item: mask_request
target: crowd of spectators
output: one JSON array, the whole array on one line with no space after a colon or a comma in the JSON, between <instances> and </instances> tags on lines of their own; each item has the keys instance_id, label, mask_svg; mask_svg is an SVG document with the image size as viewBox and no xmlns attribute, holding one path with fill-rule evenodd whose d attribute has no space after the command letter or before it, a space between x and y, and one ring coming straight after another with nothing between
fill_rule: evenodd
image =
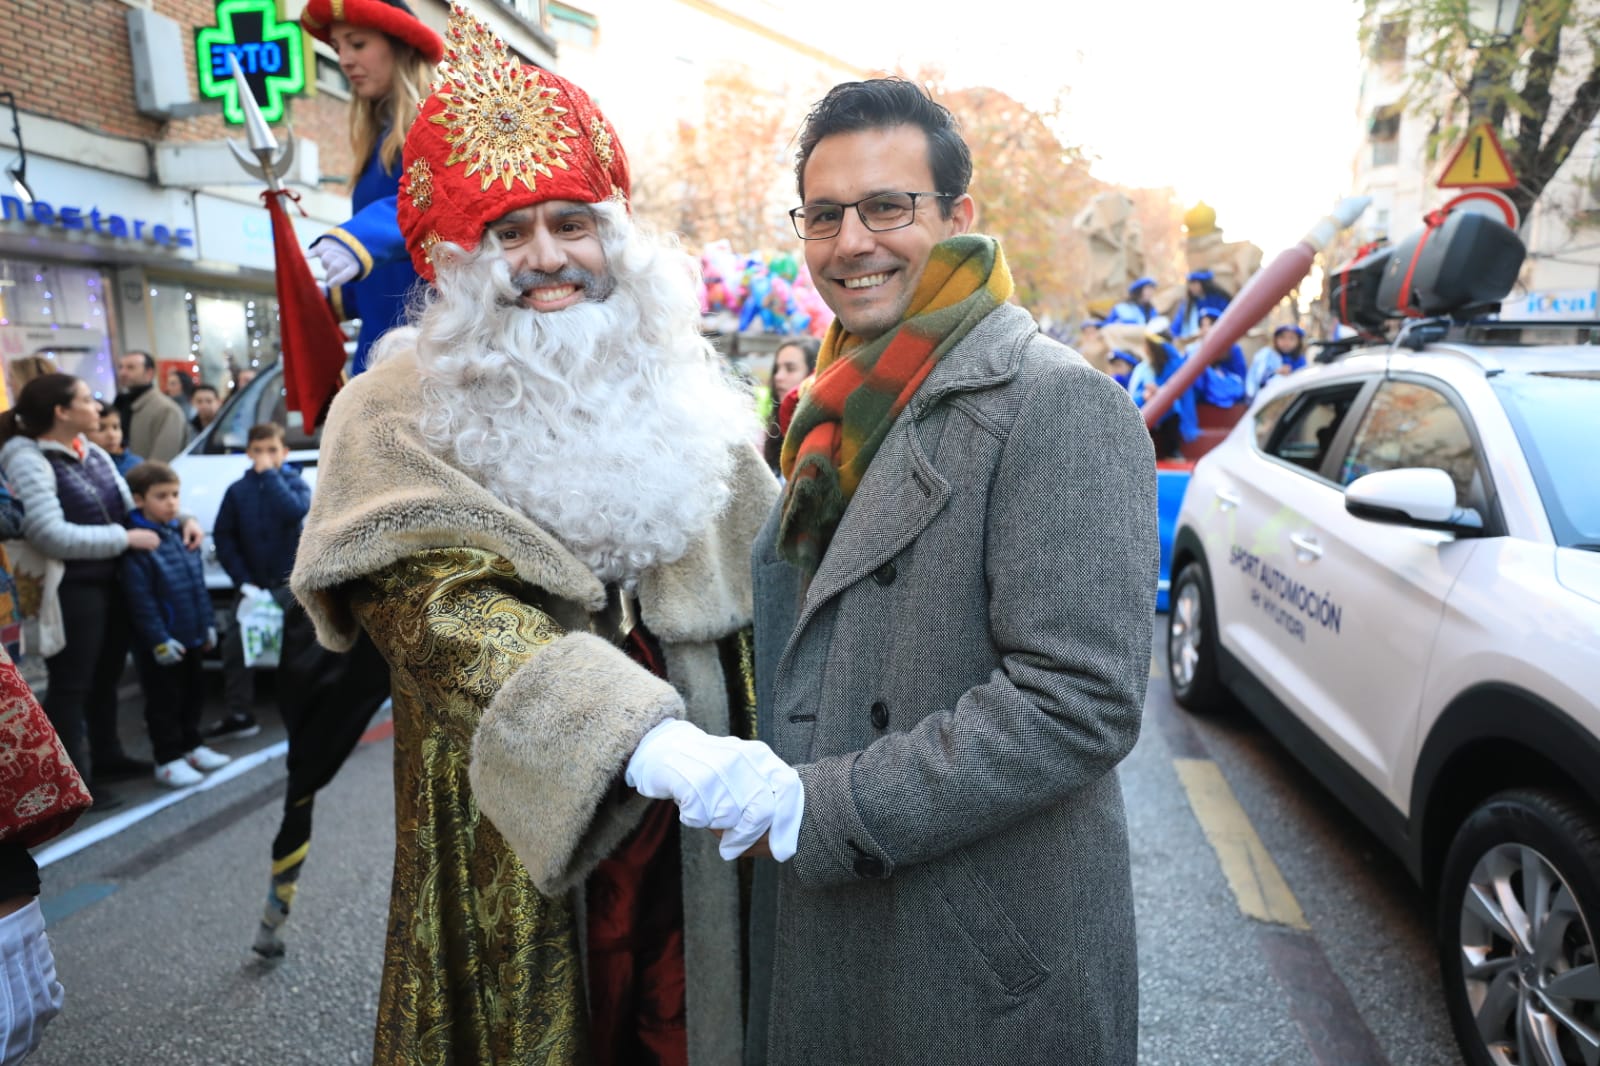
<instances>
[{"instance_id":1,"label":"crowd of spectators","mask_svg":"<svg viewBox=\"0 0 1600 1066\"><path fill-rule=\"evenodd\" d=\"M84 380L54 371L29 379L0 418L0 500L13 500L18 517L4 560L16 581L18 605L32 620L33 648L45 661L43 708L73 765L87 784L97 808L119 803L107 784L143 776L169 787L193 786L230 759L205 743L259 732L251 713L252 676L245 666L234 626L220 633L200 561L200 524L183 513L180 475L168 464L195 430L210 424L222 404L216 388L199 384L188 395L192 416L155 386L155 362L145 353L129 352L118 361L119 393L114 402L97 401ZM289 464L283 427L267 422L249 432L250 468L225 495L214 532L217 555L243 594L265 592L283 596L302 519L309 507L310 488ZM143 696L143 714L153 760L129 754L120 725L118 688L131 657ZM200 661L213 648L223 653L225 716L202 735L201 718L207 694Z\"/></svg>"}]
</instances>

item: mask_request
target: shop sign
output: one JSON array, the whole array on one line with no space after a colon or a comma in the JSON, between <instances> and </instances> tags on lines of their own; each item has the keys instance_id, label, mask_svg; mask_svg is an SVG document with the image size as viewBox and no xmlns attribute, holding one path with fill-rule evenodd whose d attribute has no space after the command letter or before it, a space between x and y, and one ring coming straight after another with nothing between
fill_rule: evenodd
<instances>
[{"instance_id":1,"label":"shop sign","mask_svg":"<svg viewBox=\"0 0 1600 1066\"><path fill-rule=\"evenodd\" d=\"M197 246L191 195L179 190L153 190L146 182L44 157L29 160L29 179L36 196L30 204L13 195L0 195L0 232L24 226L51 231L66 237L115 239L179 254L182 258L196 258Z\"/></svg>"},{"instance_id":2,"label":"shop sign","mask_svg":"<svg viewBox=\"0 0 1600 1066\"><path fill-rule=\"evenodd\" d=\"M196 193L194 200L195 219L200 243L199 254L204 260L232 263L269 272L275 270L275 253L270 215L259 199L245 203L205 193ZM292 211L292 218L300 243L306 247L341 221L303 217Z\"/></svg>"},{"instance_id":3,"label":"shop sign","mask_svg":"<svg viewBox=\"0 0 1600 1066\"><path fill-rule=\"evenodd\" d=\"M1511 320L1579 320L1592 321L1600 318L1600 293L1593 289L1570 289L1532 292L1520 300L1503 306L1501 318Z\"/></svg>"},{"instance_id":4,"label":"shop sign","mask_svg":"<svg viewBox=\"0 0 1600 1066\"><path fill-rule=\"evenodd\" d=\"M221 0L216 6L216 25L195 30L198 90L202 97L221 100L226 123L243 126L246 118L238 84L232 76L228 57L236 55L245 80L268 124L283 120L287 98L305 90L304 47L298 22L279 23L276 0Z\"/></svg>"},{"instance_id":5,"label":"shop sign","mask_svg":"<svg viewBox=\"0 0 1600 1066\"><path fill-rule=\"evenodd\" d=\"M98 205L90 208L54 204L38 199L27 205L16 196L2 196L0 200L4 221L27 222L68 231L89 231L107 237L145 242L168 248L186 248L195 246L193 230L187 227L174 227L134 217L130 218L110 210L102 210Z\"/></svg>"}]
</instances>

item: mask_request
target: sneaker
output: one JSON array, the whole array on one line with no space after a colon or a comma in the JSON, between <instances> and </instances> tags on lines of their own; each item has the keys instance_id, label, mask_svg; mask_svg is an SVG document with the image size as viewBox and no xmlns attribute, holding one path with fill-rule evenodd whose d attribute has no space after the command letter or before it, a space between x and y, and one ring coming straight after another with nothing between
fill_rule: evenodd
<instances>
[{"instance_id":1,"label":"sneaker","mask_svg":"<svg viewBox=\"0 0 1600 1066\"><path fill-rule=\"evenodd\" d=\"M184 757L157 766L154 777L158 783L173 788L182 788L197 784L204 780L204 775L190 765Z\"/></svg>"},{"instance_id":2,"label":"sneaker","mask_svg":"<svg viewBox=\"0 0 1600 1066\"><path fill-rule=\"evenodd\" d=\"M214 742L248 738L260 733L261 727L250 713L234 712L222 720L202 731L202 739Z\"/></svg>"},{"instance_id":3,"label":"sneaker","mask_svg":"<svg viewBox=\"0 0 1600 1066\"><path fill-rule=\"evenodd\" d=\"M201 744L185 754L184 758L188 765L199 771L210 771L218 769L232 761L230 757L217 752Z\"/></svg>"}]
</instances>

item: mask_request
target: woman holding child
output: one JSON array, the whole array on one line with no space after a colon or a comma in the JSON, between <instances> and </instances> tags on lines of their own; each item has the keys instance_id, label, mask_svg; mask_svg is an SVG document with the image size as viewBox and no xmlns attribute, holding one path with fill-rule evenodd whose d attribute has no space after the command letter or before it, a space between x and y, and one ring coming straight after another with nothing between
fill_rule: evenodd
<instances>
[{"instance_id":1,"label":"woman holding child","mask_svg":"<svg viewBox=\"0 0 1600 1066\"><path fill-rule=\"evenodd\" d=\"M23 540L46 561L46 580L34 591L46 593L53 586L59 605L59 639L44 647L49 685L43 706L74 765L89 783L98 807L115 802L102 785L107 779L151 772L154 765L130 758L122 749L117 728L116 687L127 645L112 638L114 626L126 625L127 610L118 582L118 559L126 553L155 551L162 539L152 530L125 526L135 501L108 453L85 438L99 427L100 410L86 382L68 374L48 373L29 382L18 395L15 407L0 414L0 466L24 508ZM188 518L182 525L186 547L197 549L201 539L199 524Z\"/></svg>"}]
</instances>

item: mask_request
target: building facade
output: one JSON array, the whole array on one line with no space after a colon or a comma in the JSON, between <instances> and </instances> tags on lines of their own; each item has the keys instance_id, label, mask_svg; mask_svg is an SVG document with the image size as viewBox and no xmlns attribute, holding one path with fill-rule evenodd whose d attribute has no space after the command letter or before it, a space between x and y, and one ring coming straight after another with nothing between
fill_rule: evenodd
<instances>
[{"instance_id":1,"label":"building facade","mask_svg":"<svg viewBox=\"0 0 1600 1066\"><path fill-rule=\"evenodd\" d=\"M243 128L225 124L220 103L199 96L195 32L212 26L249 34L260 0L0 0L0 161L9 172L25 159L22 182L0 180L0 348L9 387L17 387L18 366L39 367L38 357L84 378L104 397L114 393L114 358L125 350L148 350L166 367L175 367L226 390L237 371L268 365L279 357L271 227L259 197L261 186L235 163L224 139L245 140ZM294 27L304 0L268 0L265 17L291 26L293 46L301 50L308 89L287 101L279 140L292 124L297 158L286 183L299 195L304 215L293 219L303 245L349 217L349 179L357 167L347 140L349 90L332 51ZM542 27L543 0L468 0L523 58L554 67L555 43ZM449 13L445 0L410 0L419 18L442 31ZM7 92L15 98L16 131L4 103Z\"/></svg>"},{"instance_id":2,"label":"building facade","mask_svg":"<svg viewBox=\"0 0 1600 1066\"><path fill-rule=\"evenodd\" d=\"M1406 107L1405 95L1413 69L1415 41L1395 2L1373 4L1367 18L1358 114L1361 125L1360 146L1353 161L1354 192L1371 196L1374 202L1359 224L1364 240L1385 237L1397 243L1424 226L1424 215L1438 208L1462 190L1436 188L1436 183L1453 151L1448 146L1432 160L1427 156L1432 120ZM1501 311L1507 317L1595 317L1600 293L1600 139L1591 125L1546 187L1519 230L1529 252L1519 287ZM1551 86L1558 108L1573 95L1580 71ZM1600 6L1598 0L1584 0L1585 7ZM1552 109L1551 126L1560 111Z\"/></svg>"}]
</instances>

